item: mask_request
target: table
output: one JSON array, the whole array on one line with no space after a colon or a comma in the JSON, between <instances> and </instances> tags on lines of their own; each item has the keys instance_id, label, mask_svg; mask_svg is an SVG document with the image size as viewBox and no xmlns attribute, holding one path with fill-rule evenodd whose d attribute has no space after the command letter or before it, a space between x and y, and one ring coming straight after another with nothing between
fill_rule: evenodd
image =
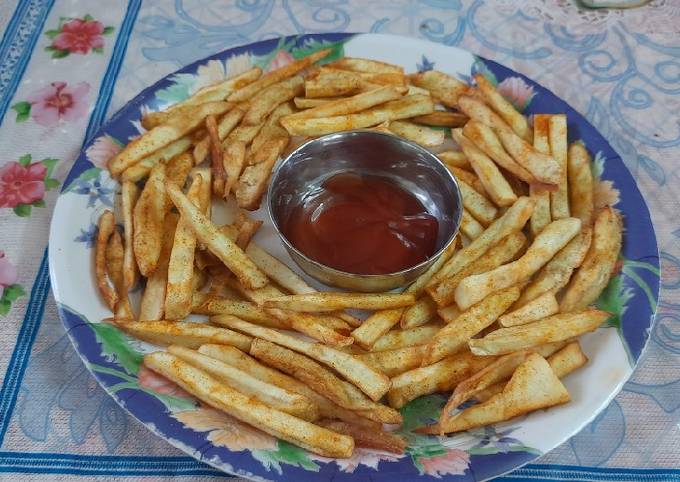
<instances>
[{"instance_id":1,"label":"table","mask_svg":"<svg viewBox=\"0 0 680 482\"><path fill-rule=\"evenodd\" d=\"M28 480L70 480L84 475L89 480L137 479L208 480L226 477L160 441L123 411L99 388L71 347L60 322L50 290L46 253L50 216L61 186L84 140L142 88L187 63L232 46L283 35L335 31L393 33L460 46L504 64L539 81L584 114L612 144L632 172L652 212L662 260L662 288L656 323L639 367L612 404L578 435L532 464L501 480L680 480L680 226L678 185L680 178L680 1L654 0L645 7L626 11L580 10L573 0L513 2L509 0L400 0L365 2L358 0L174 0L112 0L103 5L99 0L6 0L0 4L0 242L0 377L0 479L13 480L20 474ZM20 181L21 188L10 192L6 180Z\"/></svg>"}]
</instances>

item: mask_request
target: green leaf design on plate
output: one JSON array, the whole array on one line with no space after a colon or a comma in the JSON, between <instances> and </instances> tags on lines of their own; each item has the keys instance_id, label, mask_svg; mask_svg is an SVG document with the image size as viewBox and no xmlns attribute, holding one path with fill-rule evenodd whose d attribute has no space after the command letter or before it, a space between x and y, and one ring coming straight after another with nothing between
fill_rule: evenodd
<instances>
[{"instance_id":1,"label":"green leaf design on plate","mask_svg":"<svg viewBox=\"0 0 680 482\"><path fill-rule=\"evenodd\" d=\"M133 375L138 373L143 359L143 355L130 346L130 339L123 333L114 326L106 323L88 323L94 332L97 340L102 345L102 354L109 359L114 359L124 368L126 372Z\"/></svg>"},{"instance_id":2,"label":"green leaf design on plate","mask_svg":"<svg viewBox=\"0 0 680 482\"><path fill-rule=\"evenodd\" d=\"M95 179L99 176L103 169L97 167L93 167L84 171L78 176L77 180L85 182ZM76 183L76 179L64 190L67 192L73 189Z\"/></svg>"},{"instance_id":3,"label":"green leaf design on plate","mask_svg":"<svg viewBox=\"0 0 680 482\"><path fill-rule=\"evenodd\" d=\"M253 457L260 461L267 470L273 469L282 474L281 464L285 464L303 468L310 471L319 471L320 467L317 463L310 459L308 453L304 449L282 440L277 440L277 450L252 450Z\"/></svg>"},{"instance_id":4,"label":"green leaf design on plate","mask_svg":"<svg viewBox=\"0 0 680 482\"><path fill-rule=\"evenodd\" d=\"M483 60L476 56L474 56L475 60L473 64L472 69L473 74L481 74L494 86L498 86L498 81L495 75L486 65Z\"/></svg>"},{"instance_id":5,"label":"green leaf design on plate","mask_svg":"<svg viewBox=\"0 0 680 482\"><path fill-rule=\"evenodd\" d=\"M16 112L16 122L19 123L26 121L29 117L31 112L31 107L32 107L31 103L24 101L12 105L12 109Z\"/></svg>"},{"instance_id":6,"label":"green leaf design on plate","mask_svg":"<svg viewBox=\"0 0 680 482\"><path fill-rule=\"evenodd\" d=\"M173 412L192 410L196 408L196 402L192 399L183 398L165 394L162 394L146 388L137 386L137 387L146 393L154 396L163 403L168 411Z\"/></svg>"},{"instance_id":7,"label":"green leaf design on plate","mask_svg":"<svg viewBox=\"0 0 680 482\"><path fill-rule=\"evenodd\" d=\"M18 284L13 284L4 288L2 295L0 298L0 315L5 315L9 312L12 303L22 296L25 296L26 292L22 286Z\"/></svg>"},{"instance_id":8,"label":"green leaf design on plate","mask_svg":"<svg viewBox=\"0 0 680 482\"><path fill-rule=\"evenodd\" d=\"M189 92L195 81L195 76L191 74L176 74L171 79L174 83L168 87L160 90L156 92L155 97L160 100L168 104L170 104L182 101L189 97Z\"/></svg>"},{"instance_id":9,"label":"green leaf design on plate","mask_svg":"<svg viewBox=\"0 0 680 482\"><path fill-rule=\"evenodd\" d=\"M14 213L18 216L21 217L28 217L31 215L32 207L30 204L19 204L13 208Z\"/></svg>"},{"instance_id":10,"label":"green leaf design on plate","mask_svg":"<svg viewBox=\"0 0 680 482\"><path fill-rule=\"evenodd\" d=\"M330 48L332 53L317 63L321 65L337 60L344 57L344 45L348 39L346 39L336 42L319 41L315 39L310 39L300 46L292 48L290 53L295 59L299 59L321 50Z\"/></svg>"},{"instance_id":11,"label":"green leaf design on plate","mask_svg":"<svg viewBox=\"0 0 680 482\"><path fill-rule=\"evenodd\" d=\"M431 395L420 397L410 402L401 408L400 412L403 418L403 423L399 432L407 432L419 427L426 425L431 422L438 419L441 412L446 402L446 397L438 394Z\"/></svg>"}]
</instances>

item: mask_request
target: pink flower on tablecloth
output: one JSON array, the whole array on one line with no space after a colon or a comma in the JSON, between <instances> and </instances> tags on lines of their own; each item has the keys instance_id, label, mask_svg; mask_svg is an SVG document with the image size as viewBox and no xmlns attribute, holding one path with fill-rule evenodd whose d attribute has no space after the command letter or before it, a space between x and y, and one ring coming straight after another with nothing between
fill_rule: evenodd
<instances>
[{"instance_id":1,"label":"pink flower on tablecloth","mask_svg":"<svg viewBox=\"0 0 680 482\"><path fill-rule=\"evenodd\" d=\"M103 48L104 44L103 34L104 28L103 24L97 20L85 21L81 19L75 18L63 24L60 32L54 39L51 46L60 50L66 50L71 53L86 54L92 49Z\"/></svg>"},{"instance_id":2,"label":"pink flower on tablecloth","mask_svg":"<svg viewBox=\"0 0 680 482\"><path fill-rule=\"evenodd\" d=\"M138 375L138 382L140 386L158 393L183 398L192 398L190 394L174 383L151 370L144 365L141 365Z\"/></svg>"},{"instance_id":3,"label":"pink flower on tablecloth","mask_svg":"<svg viewBox=\"0 0 680 482\"><path fill-rule=\"evenodd\" d=\"M86 150L87 159L95 166L102 169L106 168L108 161L121 151L122 147L115 139L107 135L103 135L94 140L94 141Z\"/></svg>"},{"instance_id":4,"label":"pink flower on tablecloth","mask_svg":"<svg viewBox=\"0 0 680 482\"><path fill-rule=\"evenodd\" d=\"M470 458L469 454L459 449L452 448L448 448L446 454L430 457L424 457L417 459L423 468L424 473L433 477L440 478L444 475L463 475L468 468L470 463Z\"/></svg>"},{"instance_id":5,"label":"pink flower on tablecloth","mask_svg":"<svg viewBox=\"0 0 680 482\"><path fill-rule=\"evenodd\" d=\"M0 208L13 208L21 204L29 204L42 199L45 193L45 176L47 172L47 168L41 163L36 163L25 166L15 161L11 161L0 168Z\"/></svg>"},{"instance_id":6,"label":"pink flower on tablecloth","mask_svg":"<svg viewBox=\"0 0 680 482\"><path fill-rule=\"evenodd\" d=\"M285 66L295 61L294 60L293 56L285 50L281 49L277 53L273 59L268 63L266 70L268 72Z\"/></svg>"},{"instance_id":7,"label":"pink flower on tablecloth","mask_svg":"<svg viewBox=\"0 0 680 482\"><path fill-rule=\"evenodd\" d=\"M39 89L30 94L25 102L21 102L12 107L18 112L17 121L21 122L27 118L29 114L38 124L49 127L55 125L61 120L70 122L75 121L85 116L88 110L88 105L86 97L90 89L90 85L86 82L80 82L74 86L70 86L65 82L53 82L49 85Z\"/></svg>"},{"instance_id":8,"label":"pink flower on tablecloth","mask_svg":"<svg viewBox=\"0 0 680 482\"><path fill-rule=\"evenodd\" d=\"M0 250L0 294L2 294L5 288L17 282L18 276L18 269L13 265L10 262L6 257L4 251Z\"/></svg>"},{"instance_id":9,"label":"pink flower on tablecloth","mask_svg":"<svg viewBox=\"0 0 680 482\"><path fill-rule=\"evenodd\" d=\"M528 85L521 77L509 77L500 82L497 87L498 92L511 102L518 110L523 111L529 104L535 94L533 86Z\"/></svg>"}]
</instances>

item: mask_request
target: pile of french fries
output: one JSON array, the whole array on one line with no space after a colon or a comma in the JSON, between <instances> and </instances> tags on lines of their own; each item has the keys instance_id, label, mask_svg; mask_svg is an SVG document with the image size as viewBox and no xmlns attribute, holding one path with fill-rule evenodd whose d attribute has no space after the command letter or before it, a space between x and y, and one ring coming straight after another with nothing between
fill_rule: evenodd
<instances>
[{"instance_id":1,"label":"pile of french fries","mask_svg":"<svg viewBox=\"0 0 680 482\"><path fill-rule=\"evenodd\" d=\"M146 131L108 162L111 174L121 182L122 234L117 230L114 213L107 211L100 217L96 251L96 278L101 294L113 313L113 323L130 335L168 349L145 355L144 364L182 387L200 400L270 434L327 457L349 457L357 446L403 453L407 442L392 431L403 421L399 409L417 397L436 392L453 392L437 423L418 429L425 433L446 434L504 421L516 416L569 401L569 394L560 379L587 363L577 337L598 328L610 314L591 307L616 269L622 238L621 216L609 206L595 208L589 154L579 142L568 146L566 117L561 114L535 115L531 124L481 75L472 87L445 73L434 71L406 75L401 67L367 59L347 58L318 66L329 51L321 51L265 75L257 68L203 89L181 103L142 118ZM443 146L448 128L457 147L438 154L460 183L464 210L460 236L427 271L401 293L361 294L316 291L285 264L251 241L261 224L243 211L258 209L276 160L300 141L333 132L366 127L393 133L431 148ZM241 210L233 223L218 226L211 218L217 203L235 202ZM140 306L135 311L127 295L142 277L146 279ZM347 313L349 309L369 310L370 315L363 321ZM191 315L208 315L208 322L186 319ZM474 398L478 403L460 411L459 405Z\"/></svg>"}]
</instances>

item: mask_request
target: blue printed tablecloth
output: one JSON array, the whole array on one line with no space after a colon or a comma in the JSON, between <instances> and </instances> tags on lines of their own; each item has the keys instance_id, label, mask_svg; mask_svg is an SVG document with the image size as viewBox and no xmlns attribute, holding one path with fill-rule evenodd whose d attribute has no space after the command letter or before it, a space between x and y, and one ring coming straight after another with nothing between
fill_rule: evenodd
<instances>
[{"instance_id":1,"label":"blue printed tablecloth","mask_svg":"<svg viewBox=\"0 0 680 482\"><path fill-rule=\"evenodd\" d=\"M126 415L96 384L72 348L59 321L50 288L46 257L49 222L57 193L84 140L129 99L157 79L190 62L232 46L295 33L347 31L401 34L460 46L504 64L537 80L582 112L613 145L635 177L652 213L662 258L662 289L657 319L641 364L616 400L583 431L533 464L506 476L503 480L680 480L680 194L680 0L655 0L642 8L624 11L578 10L573 0L513 2L509 0L399 0L366 2L358 0L147 0L109 0L6 0L0 3L0 324L0 479L70 480L78 476L107 479L147 476L158 479L201 480L222 475L172 448Z\"/></svg>"}]
</instances>

